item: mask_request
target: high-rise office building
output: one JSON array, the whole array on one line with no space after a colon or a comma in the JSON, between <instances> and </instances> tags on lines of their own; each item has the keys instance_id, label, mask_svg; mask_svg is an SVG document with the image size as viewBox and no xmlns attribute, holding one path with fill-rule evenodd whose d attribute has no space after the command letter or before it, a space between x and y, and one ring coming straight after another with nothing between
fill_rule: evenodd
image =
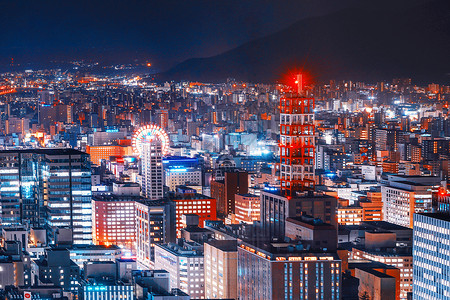
<instances>
[{"instance_id":1,"label":"high-rise office building","mask_svg":"<svg viewBox=\"0 0 450 300\"><path fill-rule=\"evenodd\" d=\"M203 227L206 220L217 220L216 205L216 199L206 196L202 194L198 194L194 189L187 188L182 186L178 186L176 194L170 196L170 198L174 203L176 211L176 223L177 237L181 237L181 232L179 231L183 228L182 217L183 215L192 214L196 214L199 218L199 227Z\"/></svg>"},{"instance_id":2,"label":"high-rise office building","mask_svg":"<svg viewBox=\"0 0 450 300\"><path fill-rule=\"evenodd\" d=\"M169 120L169 114L168 110L162 109L158 109L156 112L156 122L161 128L166 129L168 128Z\"/></svg>"},{"instance_id":3,"label":"high-rise office building","mask_svg":"<svg viewBox=\"0 0 450 300\"><path fill-rule=\"evenodd\" d=\"M170 274L170 289L176 288L181 290L190 295L191 299L205 299L204 272L204 264L203 249L202 245L192 242L184 242L182 245L170 243L168 244L156 245L155 252L155 269L166 269Z\"/></svg>"},{"instance_id":4,"label":"high-rise office building","mask_svg":"<svg viewBox=\"0 0 450 300\"><path fill-rule=\"evenodd\" d=\"M73 107L70 105L66 105L60 103L56 105L48 105L44 104L39 107L40 111L39 112L39 123L45 127L45 128L49 128L49 126L58 122L62 122L70 124L73 120Z\"/></svg>"},{"instance_id":5,"label":"high-rise office building","mask_svg":"<svg viewBox=\"0 0 450 300\"><path fill-rule=\"evenodd\" d=\"M173 202L165 200L155 200L153 201L140 201L135 203L136 211L136 253L138 263L148 268L153 266L155 258L154 254L155 244L161 244L175 241L175 208Z\"/></svg>"},{"instance_id":6,"label":"high-rise office building","mask_svg":"<svg viewBox=\"0 0 450 300\"><path fill-rule=\"evenodd\" d=\"M2 224L7 225L28 223L34 226L47 226L51 232L60 227L72 228L72 238L74 243L87 244L92 243L91 198L91 172L89 154L71 149L27 149L25 150L6 150L0 151L0 196Z\"/></svg>"},{"instance_id":7,"label":"high-rise office building","mask_svg":"<svg viewBox=\"0 0 450 300\"><path fill-rule=\"evenodd\" d=\"M39 167L38 156L31 151L0 151L0 190L1 212L1 225L16 225L28 222L35 226L43 226L44 220L43 203L43 192L41 192L39 177L42 171Z\"/></svg>"},{"instance_id":8,"label":"high-rise office building","mask_svg":"<svg viewBox=\"0 0 450 300\"><path fill-rule=\"evenodd\" d=\"M121 182L113 182L113 193L94 194L92 198L93 212L92 216L93 220L93 236L94 244L100 245L111 244L126 246L129 250L135 239L135 202L146 199L140 196L140 187L138 183Z\"/></svg>"},{"instance_id":9,"label":"high-rise office building","mask_svg":"<svg viewBox=\"0 0 450 300\"><path fill-rule=\"evenodd\" d=\"M93 224L93 242L97 245L116 245L130 249L134 249L134 246L136 234L136 227L135 216L136 212L135 207L135 202L142 199L139 195L139 185L135 183L121 184L123 185L137 185L138 189L138 195L97 195L92 198L93 212L92 216Z\"/></svg>"},{"instance_id":10,"label":"high-rise office building","mask_svg":"<svg viewBox=\"0 0 450 300\"><path fill-rule=\"evenodd\" d=\"M299 249L289 244L268 244L256 246L245 242L239 242L238 251L238 299L244 300L271 299L275 300L282 299L341 299L341 261L335 253L318 252L314 253Z\"/></svg>"},{"instance_id":11,"label":"high-rise office building","mask_svg":"<svg viewBox=\"0 0 450 300\"><path fill-rule=\"evenodd\" d=\"M413 241L413 274L414 278L413 285L413 300L419 300L432 299L441 300L450 298L450 283L448 275L450 272L450 267L448 262L450 259L450 215L441 213L414 214Z\"/></svg>"},{"instance_id":12,"label":"high-rise office building","mask_svg":"<svg viewBox=\"0 0 450 300\"><path fill-rule=\"evenodd\" d=\"M165 184L169 189L170 191L174 191L178 185L193 185L201 187L202 183L202 172L199 167L199 163L198 158L181 157L177 156L173 156L171 157L167 157L163 159L164 172L165 176Z\"/></svg>"},{"instance_id":13,"label":"high-rise office building","mask_svg":"<svg viewBox=\"0 0 450 300\"><path fill-rule=\"evenodd\" d=\"M305 214L318 218L325 222L334 225L337 229L337 218L336 213L337 199L334 197L310 191L303 193L299 193L294 197L288 198L275 191L262 191L260 196L261 204L261 219L260 217L262 234L267 237L275 239L284 239L285 233L286 219L289 217L298 217Z\"/></svg>"},{"instance_id":14,"label":"high-rise office building","mask_svg":"<svg viewBox=\"0 0 450 300\"><path fill-rule=\"evenodd\" d=\"M46 203L46 220L48 227L53 228L64 227L68 227L72 229L72 237L75 244L92 244L92 218L91 189L91 172L89 155L79 151L70 149L45 152L43 162L45 166L43 173L44 203Z\"/></svg>"},{"instance_id":15,"label":"high-rise office building","mask_svg":"<svg viewBox=\"0 0 450 300\"><path fill-rule=\"evenodd\" d=\"M381 187L383 206L383 213L385 221L412 228L413 224L413 213L426 213L432 211L432 192L437 191L439 184L439 178L430 176L414 176L392 175L388 175L387 183Z\"/></svg>"},{"instance_id":16,"label":"high-rise office building","mask_svg":"<svg viewBox=\"0 0 450 300\"><path fill-rule=\"evenodd\" d=\"M237 171L229 171L225 172L224 180L215 180L211 182L211 196L217 200L217 213L227 216L226 215L235 213L235 194L248 194L248 172Z\"/></svg>"},{"instance_id":17,"label":"high-rise office building","mask_svg":"<svg viewBox=\"0 0 450 300\"><path fill-rule=\"evenodd\" d=\"M161 199L164 195L163 166L162 157L167 154L169 146L169 139L165 131L160 127L154 124L153 124L140 127L134 134L132 140L132 144L135 154L140 157L140 182L142 190L141 191L144 196L152 200Z\"/></svg>"},{"instance_id":18,"label":"high-rise office building","mask_svg":"<svg viewBox=\"0 0 450 300\"><path fill-rule=\"evenodd\" d=\"M280 177L281 187L283 194L289 197L293 196L297 190L313 189L315 180L314 175L315 144L314 107L315 105L314 98L308 98L304 96L302 85L302 76L298 74L297 78L298 90L296 94L292 94L286 93L280 100Z\"/></svg>"},{"instance_id":19,"label":"high-rise office building","mask_svg":"<svg viewBox=\"0 0 450 300\"><path fill-rule=\"evenodd\" d=\"M164 188L163 179L162 149L162 143L158 140L147 140L142 143L141 164L141 178L142 194L146 197L153 200L160 199L163 197Z\"/></svg>"},{"instance_id":20,"label":"high-rise office building","mask_svg":"<svg viewBox=\"0 0 450 300\"><path fill-rule=\"evenodd\" d=\"M411 247L396 247L396 234L389 232L365 232L365 245L354 245L349 258L356 260L368 260L385 263L385 264L393 266L400 270L400 289L399 298L403 300L407 300L407 295L412 292L413 270L413 259L411 251Z\"/></svg>"},{"instance_id":21,"label":"high-rise office building","mask_svg":"<svg viewBox=\"0 0 450 300\"><path fill-rule=\"evenodd\" d=\"M28 133L30 120L25 118L17 118L11 117L6 120L5 121L5 128L6 134L10 134L14 133L19 134L24 134Z\"/></svg>"},{"instance_id":22,"label":"high-rise office building","mask_svg":"<svg viewBox=\"0 0 450 300\"><path fill-rule=\"evenodd\" d=\"M438 160L440 156L444 155L448 155L450 151L450 140L447 138L435 138L425 137L422 139L422 143L421 147L422 151L422 156L424 160Z\"/></svg>"},{"instance_id":23,"label":"high-rise office building","mask_svg":"<svg viewBox=\"0 0 450 300\"><path fill-rule=\"evenodd\" d=\"M204 244L205 295L206 299L237 299L237 241L221 240L212 240Z\"/></svg>"}]
</instances>

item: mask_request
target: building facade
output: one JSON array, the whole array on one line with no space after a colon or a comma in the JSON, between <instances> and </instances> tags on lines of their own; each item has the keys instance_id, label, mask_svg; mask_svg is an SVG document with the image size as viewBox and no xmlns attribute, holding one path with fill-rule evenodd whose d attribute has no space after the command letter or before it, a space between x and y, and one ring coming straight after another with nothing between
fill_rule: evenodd
<instances>
[{"instance_id":1,"label":"building facade","mask_svg":"<svg viewBox=\"0 0 450 300\"><path fill-rule=\"evenodd\" d=\"M387 183L381 187L383 206L383 210L384 220L391 223L412 228L413 224L413 217L414 213L426 213L432 211L432 195L433 191L437 191L439 183L439 178L428 176L415 176L389 175Z\"/></svg>"},{"instance_id":2,"label":"building facade","mask_svg":"<svg viewBox=\"0 0 450 300\"><path fill-rule=\"evenodd\" d=\"M450 281L448 275L450 271L450 267L448 263L450 259L450 215L439 213L430 213L428 214L414 214L413 240L413 258L414 262L413 269L414 280L413 285L413 300L420 300L431 299L435 300L450 299Z\"/></svg>"},{"instance_id":3,"label":"building facade","mask_svg":"<svg viewBox=\"0 0 450 300\"><path fill-rule=\"evenodd\" d=\"M217 200L217 211L218 213L226 216L227 215L235 213L235 194L247 194L249 185L248 178L248 173L239 171L226 171L225 175L223 180L215 180L211 182L211 196Z\"/></svg>"},{"instance_id":4,"label":"building facade","mask_svg":"<svg viewBox=\"0 0 450 300\"><path fill-rule=\"evenodd\" d=\"M136 212L135 203L141 197L133 196L123 196L112 195L108 196L94 196L92 200L93 212L92 216L93 228L93 243L97 245L116 245L130 249L134 249L134 245L136 236L136 225L135 216Z\"/></svg>"},{"instance_id":5,"label":"building facade","mask_svg":"<svg viewBox=\"0 0 450 300\"><path fill-rule=\"evenodd\" d=\"M400 299L405 300L407 299L407 295L412 292L413 288L413 259L412 254L410 249L405 249L404 253L399 253L383 251L377 251L374 249L371 250L357 247L352 249L351 257L349 258L357 260L369 260L383 263L398 268L400 271Z\"/></svg>"},{"instance_id":6,"label":"building facade","mask_svg":"<svg viewBox=\"0 0 450 300\"><path fill-rule=\"evenodd\" d=\"M336 209L337 201L335 197L309 191L298 195L289 199L278 192L266 191L262 191L260 196L261 204L261 219L262 234L267 237L274 238L280 238L284 239L285 231L285 222L288 217L298 217L305 214L318 218L325 222L337 227L337 222Z\"/></svg>"},{"instance_id":7,"label":"building facade","mask_svg":"<svg viewBox=\"0 0 450 300\"><path fill-rule=\"evenodd\" d=\"M73 243L88 244L92 242L91 170L89 155L83 152L71 149L28 149L26 150L6 150L0 151L0 195L2 224L9 225L27 223L34 226L47 226L51 231L61 227L72 228Z\"/></svg>"},{"instance_id":8,"label":"building facade","mask_svg":"<svg viewBox=\"0 0 450 300\"><path fill-rule=\"evenodd\" d=\"M191 296L191 299L205 299L204 270L204 260L202 246L198 244L185 242L183 246L171 243L168 244L156 245L155 252L155 269L164 269L170 273L170 289L177 288Z\"/></svg>"},{"instance_id":9,"label":"building facade","mask_svg":"<svg viewBox=\"0 0 450 300\"><path fill-rule=\"evenodd\" d=\"M282 299L341 299L341 261L336 254L299 252L294 249L291 252L287 247L284 249L271 249L271 250L260 248L247 243L239 243L238 250L238 299L244 300L271 299L275 300Z\"/></svg>"},{"instance_id":10,"label":"building facade","mask_svg":"<svg viewBox=\"0 0 450 300\"><path fill-rule=\"evenodd\" d=\"M175 241L175 208L173 203L169 201L159 200L153 201L144 201L135 203L136 215L136 254L138 263L148 268L152 267L154 265L155 257L155 244L161 244Z\"/></svg>"},{"instance_id":11,"label":"building facade","mask_svg":"<svg viewBox=\"0 0 450 300\"><path fill-rule=\"evenodd\" d=\"M181 237L180 235L180 231L183 227L182 216L186 214L194 214L198 215L199 219L199 227L203 227L206 220L217 220L216 205L216 201L214 198L208 197L204 195L196 193L194 189L183 189L182 191L170 198L174 202L176 211L176 223L177 237ZM181 191L179 187L178 191Z\"/></svg>"},{"instance_id":12,"label":"building facade","mask_svg":"<svg viewBox=\"0 0 450 300\"><path fill-rule=\"evenodd\" d=\"M86 152L90 154L90 159L93 164L100 165L102 160L109 160L111 156L121 156L119 157L125 156L132 155L133 151L131 146L119 145L102 145L98 146L86 146Z\"/></svg>"},{"instance_id":13,"label":"building facade","mask_svg":"<svg viewBox=\"0 0 450 300\"><path fill-rule=\"evenodd\" d=\"M164 157L163 162L165 177L165 184L169 189L171 191L175 191L177 186L182 185L189 185L202 186L202 172L199 166L198 158L183 157L175 156L170 157Z\"/></svg>"},{"instance_id":14,"label":"building facade","mask_svg":"<svg viewBox=\"0 0 450 300\"><path fill-rule=\"evenodd\" d=\"M314 181L315 139L314 111L315 103L314 98L308 98L303 95L302 84L302 77L300 74L297 79L298 86L298 90L296 94L286 94L280 98L280 179L282 192L287 196L294 196L297 190L314 189Z\"/></svg>"},{"instance_id":15,"label":"building facade","mask_svg":"<svg viewBox=\"0 0 450 300\"><path fill-rule=\"evenodd\" d=\"M145 140L142 142L141 163L141 179L142 195L152 200L162 199L164 195L163 168L162 158L163 154L162 149L163 146L160 140L154 139L156 140Z\"/></svg>"},{"instance_id":16,"label":"building facade","mask_svg":"<svg viewBox=\"0 0 450 300\"><path fill-rule=\"evenodd\" d=\"M260 221L260 197L252 194L235 194L235 221L239 223L243 222L251 224L255 221Z\"/></svg>"},{"instance_id":17,"label":"building facade","mask_svg":"<svg viewBox=\"0 0 450 300\"><path fill-rule=\"evenodd\" d=\"M204 244L205 295L205 298L210 299L237 299L237 241L223 241L213 240Z\"/></svg>"}]
</instances>

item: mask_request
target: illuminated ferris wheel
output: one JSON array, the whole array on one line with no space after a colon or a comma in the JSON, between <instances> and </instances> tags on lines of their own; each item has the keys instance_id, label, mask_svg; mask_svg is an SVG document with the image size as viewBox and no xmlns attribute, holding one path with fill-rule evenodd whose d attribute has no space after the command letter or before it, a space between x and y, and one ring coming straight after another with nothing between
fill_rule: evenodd
<instances>
[{"instance_id":1,"label":"illuminated ferris wheel","mask_svg":"<svg viewBox=\"0 0 450 300\"><path fill-rule=\"evenodd\" d=\"M141 127L136 130L133 136L132 140L132 144L133 150L136 155L141 156L142 152L142 143L145 141L150 141L159 140L162 145L162 151L163 155L167 155L169 148L169 138L166 132L159 126L155 124L146 125Z\"/></svg>"}]
</instances>

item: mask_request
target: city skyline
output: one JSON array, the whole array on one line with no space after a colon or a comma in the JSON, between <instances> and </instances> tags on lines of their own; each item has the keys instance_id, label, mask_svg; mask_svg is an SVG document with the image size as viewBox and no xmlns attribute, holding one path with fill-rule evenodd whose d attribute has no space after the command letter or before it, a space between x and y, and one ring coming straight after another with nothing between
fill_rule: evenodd
<instances>
[{"instance_id":1,"label":"city skyline","mask_svg":"<svg viewBox=\"0 0 450 300\"><path fill-rule=\"evenodd\" d=\"M447 0L382 1L375 3L353 1L220 1L160 2L142 1L30 2L0 2L1 41L0 50L0 300L189 300L193 299L250 300L419 300L450 299L450 281L446 279L450 264L450 59L450 8Z\"/></svg>"}]
</instances>

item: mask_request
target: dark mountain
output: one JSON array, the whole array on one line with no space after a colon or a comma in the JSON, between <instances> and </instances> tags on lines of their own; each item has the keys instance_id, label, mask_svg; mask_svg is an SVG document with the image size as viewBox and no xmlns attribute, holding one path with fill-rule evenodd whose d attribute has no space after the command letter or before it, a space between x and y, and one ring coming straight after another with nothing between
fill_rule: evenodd
<instances>
[{"instance_id":1,"label":"dark mountain","mask_svg":"<svg viewBox=\"0 0 450 300\"><path fill-rule=\"evenodd\" d=\"M359 0L316 0L312 1L230 0L222 1L200 0L183 1L177 0L152 1L148 0L81 0L77 1L33 0L0 0L0 66L8 66L14 57L14 64L40 63L57 62L75 60L97 61L101 64L113 64L151 61L153 67L164 71L189 58L215 55L234 48L242 44L278 31L306 17L322 15L337 11ZM411 1L427 1L425 0L407 0Z\"/></svg>"},{"instance_id":2,"label":"dark mountain","mask_svg":"<svg viewBox=\"0 0 450 300\"><path fill-rule=\"evenodd\" d=\"M405 76L411 77L417 81L431 81L450 82L450 0L438 0L405 9L386 10L381 8L368 10L364 7L355 7L329 15L301 20L288 28L271 35L253 41L219 55L207 58L188 59L167 72L159 75L161 80L178 79L196 80L209 82L222 81L229 77L252 82L276 82L291 69L303 69L310 73L315 81L334 79L368 80L373 81Z\"/></svg>"}]
</instances>

